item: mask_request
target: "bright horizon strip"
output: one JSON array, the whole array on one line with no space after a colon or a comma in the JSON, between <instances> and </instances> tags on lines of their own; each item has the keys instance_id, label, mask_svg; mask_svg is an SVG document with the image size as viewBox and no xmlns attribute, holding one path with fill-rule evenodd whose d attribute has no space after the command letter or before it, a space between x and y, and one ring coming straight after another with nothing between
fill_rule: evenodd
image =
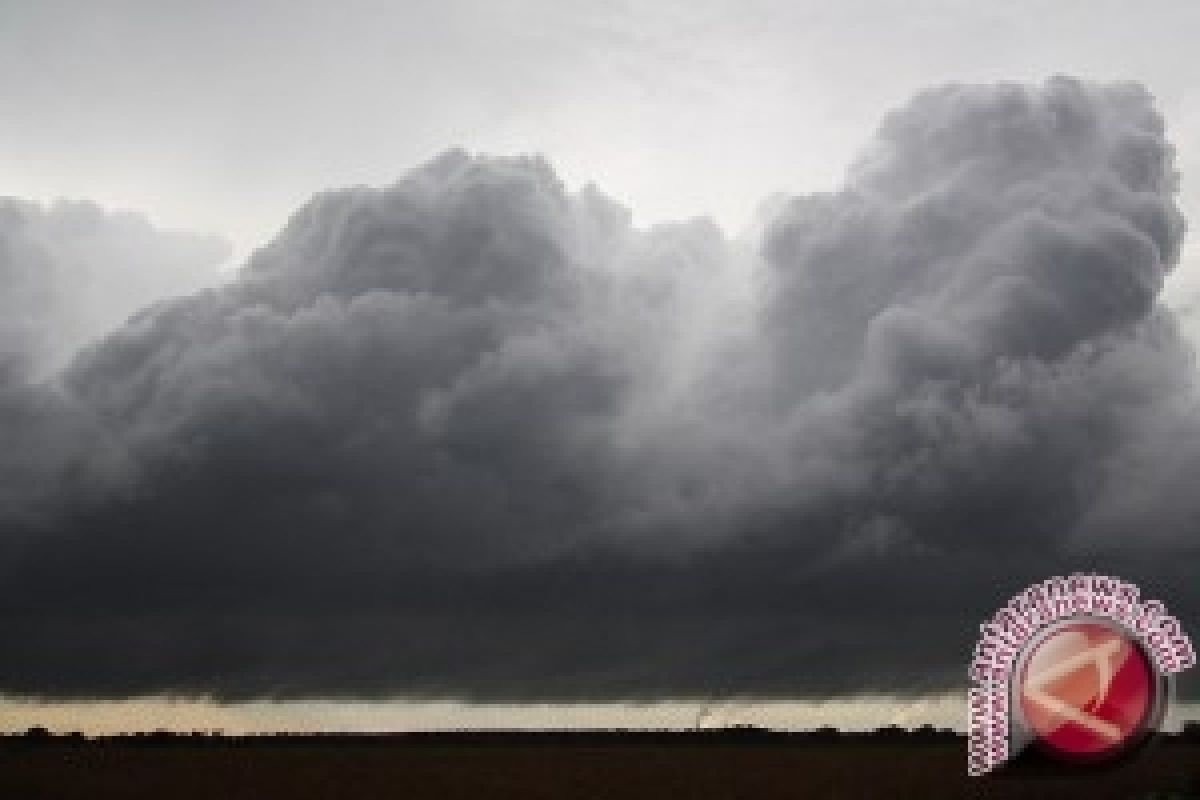
<instances>
[{"instance_id":1,"label":"bright horizon strip","mask_svg":"<svg viewBox=\"0 0 1200 800\"><path fill-rule=\"evenodd\" d=\"M77 730L90 735L162 729L176 731L221 730L227 733L294 732L359 732L447 730L642 728L680 729L713 728L747 724L784 730L801 730L830 726L846 730L868 730L889 725L914 728L925 724L963 730L962 692L952 692L921 699L905 700L883 697L801 702L780 701L744 703L732 701L631 704L618 703L553 705L465 704L448 701L413 702L395 701L334 702L330 701L255 702L225 705L203 699L156 696L123 700L45 702L16 698L0 699L0 732L14 733L39 725L59 734Z\"/></svg>"},{"instance_id":2,"label":"bright horizon strip","mask_svg":"<svg viewBox=\"0 0 1200 800\"><path fill-rule=\"evenodd\" d=\"M652 728L684 730L748 724L782 730L806 730L830 725L845 731L871 730L889 725L912 729L926 724L965 733L964 692L956 691L910 700L882 697L803 702L735 703L667 702L643 705L623 704L553 705L472 705L449 702L360 701L264 702L224 705L201 699L174 699L158 696L121 700L74 702L41 702L16 698L0 698L0 733L19 733L40 725L56 733L80 732L94 736L163 729L177 732L220 731L230 735L279 732L361 732L529 729ZM1185 722L1200 719L1200 704L1174 704L1163 729L1177 732Z\"/></svg>"}]
</instances>

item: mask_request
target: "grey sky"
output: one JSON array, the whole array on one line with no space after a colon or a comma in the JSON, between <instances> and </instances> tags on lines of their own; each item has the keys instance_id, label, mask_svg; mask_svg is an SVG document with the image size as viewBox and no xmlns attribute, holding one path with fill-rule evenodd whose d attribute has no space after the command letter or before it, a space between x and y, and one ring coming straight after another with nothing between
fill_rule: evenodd
<instances>
[{"instance_id":1,"label":"grey sky","mask_svg":"<svg viewBox=\"0 0 1200 800\"><path fill-rule=\"evenodd\" d=\"M594 180L646 221L709 214L736 230L768 192L831 188L884 109L900 104L917 88L950 80L1034 79L1059 71L1087 78L1141 80L1155 93L1179 143L1184 169L1197 161L1200 97L1192 81L1200 7L1188 0L1046 0L991 3L939 0L819 2L551 2L546 0L403 2L13 2L0 3L0 181L4 192L38 199L66 195L146 211L159 224L212 230L232 238L242 250L261 244L312 192L333 186L389 183L414 164L452 145L494 153L541 152L573 183Z\"/></svg>"}]
</instances>

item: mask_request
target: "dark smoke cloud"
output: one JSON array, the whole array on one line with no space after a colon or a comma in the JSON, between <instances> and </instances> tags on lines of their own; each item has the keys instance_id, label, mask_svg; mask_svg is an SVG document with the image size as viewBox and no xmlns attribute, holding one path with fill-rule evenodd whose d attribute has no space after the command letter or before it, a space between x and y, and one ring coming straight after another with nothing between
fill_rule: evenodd
<instances>
[{"instance_id":1,"label":"dark smoke cloud","mask_svg":"<svg viewBox=\"0 0 1200 800\"><path fill-rule=\"evenodd\" d=\"M5 374L28 373L41 377L60 368L78 348L123 323L130 315L152 303L218 282L218 267L229 255L229 246L217 237L158 230L139 214L106 212L91 203L62 201L47 207L10 198L0 198L0 299L0 364Z\"/></svg>"},{"instance_id":2,"label":"dark smoke cloud","mask_svg":"<svg viewBox=\"0 0 1200 800\"><path fill-rule=\"evenodd\" d=\"M0 688L55 697L191 690L223 696L451 696L482 700L565 700L738 695L795 697L871 691L917 693L961 686L975 625L1025 583L1063 570L1102 569L1142 581L1186 620L1200 596L1185 580L1199 506L1188 484L1200 452L1192 354L1158 296L1183 239L1171 146L1144 89L1055 78L1040 86L952 86L928 91L888 117L839 192L778 200L750 241L730 240L706 220L636 230L622 208L592 188L569 194L543 160L442 155L390 187L319 194L228 284L146 309L46 381L11 377L3 398L3 427L21 442L0 459L0 613L15 647L0 662Z\"/></svg>"},{"instance_id":3,"label":"dark smoke cloud","mask_svg":"<svg viewBox=\"0 0 1200 800\"><path fill-rule=\"evenodd\" d=\"M48 508L104 487L120 469L120 452L111 446L106 433L70 395L54 388L60 370L79 349L123 324L134 313L154 303L220 280L219 267L229 254L229 246L217 237L158 230L139 214L107 212L90 203L61 201L49 206L0 197L0 422L4 452L0 459L0 523L16 517L28 523ZM0 547L13 542L12 536L0 536Z\"/></svg>"}]
</instances>

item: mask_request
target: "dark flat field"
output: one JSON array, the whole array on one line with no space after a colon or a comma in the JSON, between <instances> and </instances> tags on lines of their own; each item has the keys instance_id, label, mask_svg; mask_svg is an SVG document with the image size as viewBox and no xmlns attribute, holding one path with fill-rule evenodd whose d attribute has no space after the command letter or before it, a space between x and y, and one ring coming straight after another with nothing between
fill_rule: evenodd
<instances>
[{"instance_id":1,"label":"dark flat field","mask_svg":"<svg viewBox=\"0 0 1200 800\"><path fill-rule=\"evenodd\" d=\"M264 798L393 798L498 799L589 798L679 800L762 798L1105 798L1200 798L1200 741L1162 739L1135 760L1102 774L1062 776L1030 773L974 779L965 776L965 740L955 736L863 735L834 737L692 733L528 734L497 733L244 738L153 736L92 740L64 737L0 738L0 798L7 800L138 798L257 800Z\"/></svg>"}]
</instances>

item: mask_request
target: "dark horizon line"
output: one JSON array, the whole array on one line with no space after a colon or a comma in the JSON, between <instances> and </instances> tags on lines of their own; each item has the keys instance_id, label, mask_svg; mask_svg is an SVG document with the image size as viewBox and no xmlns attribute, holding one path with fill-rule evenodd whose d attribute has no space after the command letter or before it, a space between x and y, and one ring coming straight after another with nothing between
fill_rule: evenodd
<instances>
[{"instance_id":1,"label":"dark horizon line","mask_svg":"<svg viewBox=\"0 0 1200 800\"><path fill-rule=\"evenodd\" d=\"M271 743L308 742L327 740L350 743L389 742L496 742L513 743L523 740L543 742L550 740L628 740L701 738L706 739L804 740L826 741L836 739L857 740L880 738L898 738L926 740L966 739L966 734L952 729L925 724L912 728L888 725L869 730L844 730L831 726L802 730L776 729L749 724L736 724L717 728L620 728L464 729L366 732L339 731L292 731L229 733L219 729L200 729L188 731L175 731L163 729L91 735L79 731L55 732L41 726L33 726L25 731L0 733L0 742L97 742L191 743L198 740L234 743L251 741ZM1200 741L1200 721L1186 721L1178 732L1161 732L1162 736L1183 741Z\"/></svg>"},{"instance_id":2,"label":"dark horizon line","mask_svg":"<svg viewBox=\"0 0 1200 800\"><path fill-rule=\"evenodd\" d=\"M74 739L83 738L91 740L160 738L286 739L343 738L349 739L479 737L483 738L537 736L587 737L592 736L693 735L735 734L789 737L897 735L963 735L949 728L924 724L912 729L894 725L881 726L872 730L844 730L831 726L800 730L777 729L745 723L719 727L689 728L656 727L562 728L475 728L375 731L275 731L231 733L218 729L173 730L169 729L135 730L93 735L77 731L53 731L43 726L32 726L24 731L0 732L0 739Z\"/></svg>"}]
</instances>

